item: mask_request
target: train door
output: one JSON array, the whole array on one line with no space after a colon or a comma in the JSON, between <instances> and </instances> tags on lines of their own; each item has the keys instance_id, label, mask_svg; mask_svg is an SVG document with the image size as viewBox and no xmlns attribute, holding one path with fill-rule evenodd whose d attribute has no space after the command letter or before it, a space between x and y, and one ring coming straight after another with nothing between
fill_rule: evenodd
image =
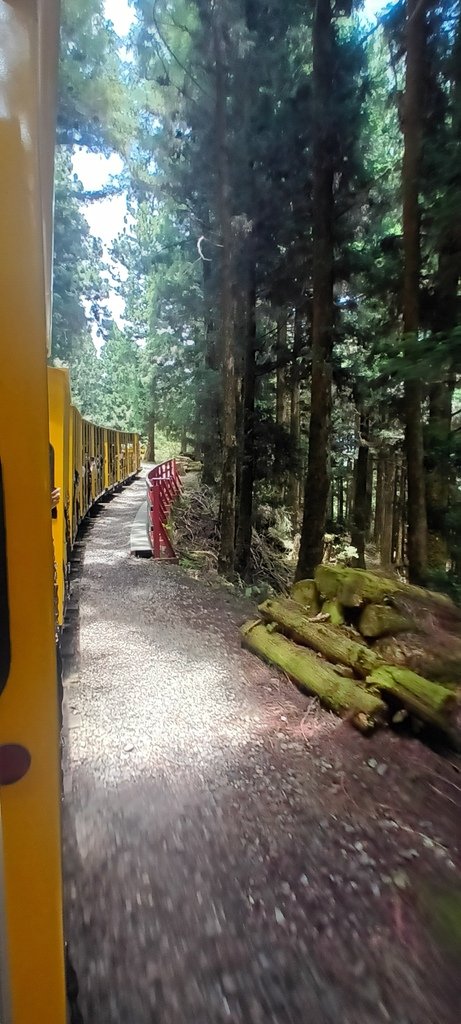
<instances>
[{"instance_id":1,"label":"train door","mask_svg":"<svg viewBox=\"0 0 461 1024\"><path fill-rule=\"evenodd\" d=\"M0 193L3 198L0 222L0 480L0 1018L3 1024L66 1024L61 878L59 737L54 618L51 500L46 359L50 317L51 224L58 19L58 4L53 0L0 0Z\"/></svg>"}]
</instances>

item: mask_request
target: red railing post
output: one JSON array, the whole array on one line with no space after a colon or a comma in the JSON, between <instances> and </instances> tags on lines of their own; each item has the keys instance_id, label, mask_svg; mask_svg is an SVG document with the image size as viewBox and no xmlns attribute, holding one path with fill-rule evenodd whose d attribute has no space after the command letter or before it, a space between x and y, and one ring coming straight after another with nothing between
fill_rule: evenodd
<instances>
[{"instance_id":1,"label":"red railing post","mask_svg":"<svg viewBox=\"0 0 461 1024\"><path fill-rule=\"evenodd\" d=\"M150 542L154 558L166 557L173 560L176 558L167 529L167 524L169 512L174 499L181 493L181 483L174 458L156 466L149 472L147 478L148 504L148 522Z\"/></svg>"},{"instance_id":2,"label":"red railing post","mask_svg":"<svg viewBox=\"0 0 461 1024\"><path fill-rule=\"evenodd\" d=\"M152 545L154 558L160 558L160 498L159 487L155 481L152 488Z\"/></svg>"}]
</instances>

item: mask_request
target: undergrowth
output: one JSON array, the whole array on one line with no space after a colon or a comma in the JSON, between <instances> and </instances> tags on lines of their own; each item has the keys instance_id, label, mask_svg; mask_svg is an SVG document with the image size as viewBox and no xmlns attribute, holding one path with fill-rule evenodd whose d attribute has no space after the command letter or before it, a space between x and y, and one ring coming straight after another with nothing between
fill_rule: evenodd
<instances>
[{"instance_id":1,"label":"undergrowth","mask_svg":"<svg viewBox=\"0 0 461 1024\"><path fill-rule=\"evenodd\" d=\"M220 582L229 587L236 588L247 597L262 600L276 592L286 592L292 581L294 570L293 547L287 539L288 525L279 515L280 522L271 517L264 521L264 517L259 517L258 522L259 529L253 528L249 574L245 580L236 572L231 580L220 579L217 568L220 538L219 529L219 500L213 489L201 483L197 488L187 488L176 505L173 516L173 529L174 545L182 566L190 575Z\"/></svg>"}]
</instances>

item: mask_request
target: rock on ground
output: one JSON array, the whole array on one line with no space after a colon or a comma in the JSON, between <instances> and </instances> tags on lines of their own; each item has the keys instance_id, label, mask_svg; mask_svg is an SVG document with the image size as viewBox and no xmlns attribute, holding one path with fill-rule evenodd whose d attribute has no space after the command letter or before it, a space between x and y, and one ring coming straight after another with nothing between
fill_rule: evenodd
<instances>
[{"instance_id":1,"label":"rock on ground","mask_svg":"<svg viewBox=\"0 0 461 1024\"><path fill-rule=\"evenodd\" d=\"M424 896L433 884L454 887L459 866L459 794L453 786L450 765L418 743L383 734L368 741L327 713L239 647L238 626L246 613L224 589L212 589L187 578L178 567L129 556L129 529L145 490L140 480L108 504L89 527L80 584L80 660L65 686L65 759L64 852L67 938L79 977L84 1024L352 1024L460 1024L461 984L449 947L439 948Z\"/></svg>"}]
</instances>

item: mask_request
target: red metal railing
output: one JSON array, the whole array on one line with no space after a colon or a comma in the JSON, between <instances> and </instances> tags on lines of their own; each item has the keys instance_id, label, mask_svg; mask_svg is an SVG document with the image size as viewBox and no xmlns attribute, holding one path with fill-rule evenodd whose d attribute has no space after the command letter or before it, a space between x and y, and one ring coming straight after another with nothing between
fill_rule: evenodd
<instances>
[{"instance_id":1,"label":"red metal railing","mask_svg":"<svg viewBox=\"0 0 461 1024\"><path fill-rule=\"evenodd\" d=\"M175 460L170 459L154 467L147 476L148 512L148 528L150 544L154 558L164 558L174 560L176 556L167 529L168 519L172 503L180 495L182 488L181 483Z\"/></svg>"}]
</instances>

